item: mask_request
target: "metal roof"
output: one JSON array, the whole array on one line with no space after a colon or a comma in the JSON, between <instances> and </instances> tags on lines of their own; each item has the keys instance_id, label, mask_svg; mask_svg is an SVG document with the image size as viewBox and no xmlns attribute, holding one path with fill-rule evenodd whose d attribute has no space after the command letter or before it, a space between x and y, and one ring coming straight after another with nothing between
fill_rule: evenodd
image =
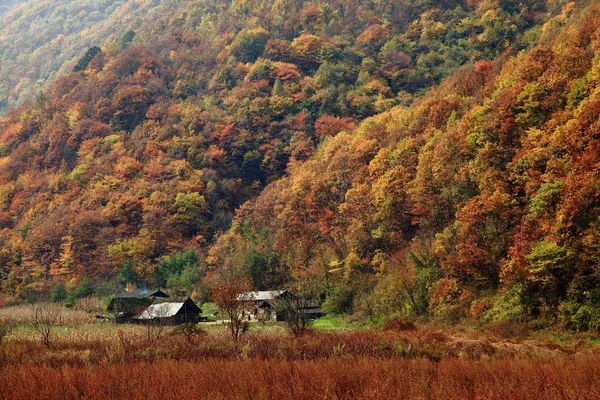
<instances>
[{"instance_id":1,"label":"metal roof","mask_svg":"<svg viewBox=\"0 0 600 400\"><path fill-rule=\"evenodd\" d=\"M184 304L183 302L164 302L162 303L154 304L150 306L140 315L136 319L144 320L148 320L156 318L167 318L175 316L180 310Z\"/></svg>"},{"instance_id":2,"label":"metal roof","mask_svg":"<svg viewBox=\"0 0 600 400\"><path fill-rule=\"evenodd\" d=\"M285 290L274 290L272 291L258 291L241 293L237 297L238 300L247 301L258 301L271 300L275 299L285 292Z\"/></svg>"}]
</instances>

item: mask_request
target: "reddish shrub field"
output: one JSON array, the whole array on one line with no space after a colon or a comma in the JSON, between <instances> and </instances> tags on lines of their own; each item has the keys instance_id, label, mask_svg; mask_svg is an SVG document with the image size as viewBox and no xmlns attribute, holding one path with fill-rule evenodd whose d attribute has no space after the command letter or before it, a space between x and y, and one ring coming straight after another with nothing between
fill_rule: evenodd
<instances>
[{"instance_id":1,"label":"reddish shrub field","mask_svg":"<svg viewBox=\"0 0 600 400\"><path fill-rule=\"evenodd\" d=\"M0 375L0 392L5 399L166 399L363 399L594 399L600 398L600 365L595 358L580 358L538 362L522 360L472 361L449 359L436 362L422 358L412 359L343 358L307 361L261 360L218 360L212 359L196 362L165 360L158 362L130 362L111 366L105 365L83 367L64 366L59 368L41 367L31 365L5 367Z\"/></svg>"},{"instance_id":2,"label":"reddish shrub field","mask_svg":"<svg viewBox=\"0 0 600 400\"><path fill-rule=\"evenodd\" d=\"M8 334L0 346L0 399L198 399L510 399L600 399L600 348L583 340L560 344L540 340L504 339L475 332L457 333L401 324L384 331L361 330L340 332L311 332L299 338L280 332L248 333L236 342L218 327L198 336L185 336L174 330L165 333L159 340L149 341L141 326L94 326L58 327L50 346L45 346L24 328Z\"/></svg>"}]
</instances>

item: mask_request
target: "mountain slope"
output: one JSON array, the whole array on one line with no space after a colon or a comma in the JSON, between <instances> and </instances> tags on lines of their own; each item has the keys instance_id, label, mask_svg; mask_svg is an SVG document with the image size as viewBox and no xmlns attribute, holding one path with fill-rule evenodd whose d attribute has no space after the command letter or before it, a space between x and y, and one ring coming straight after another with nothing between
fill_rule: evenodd
<instances>
[{"instance_id":1,"label":"mountain slope","mask_svg":"<svg viewBox=\"0 0 600 400\"><path fill-rule=\"evenodd\" d=\"M136 1L109 0L101 1L77 0L66 0L46 1L9 1L5 7L6 16L0 9L0 97L0 112L32 99L39 91L45 89L59 76L71 72L78 58L82 56L89 47L101 45L117 49L128 44L134 37L133 31L143 24L150 24L159 17L173 12L177 7L172 1L156 1L152 0Z\"/></svg>"},{"instance_id":2,"label":"mountain slope","mask_svg":"<svg viewBox=\"0 0 600 400\"><path fill-rule=\"evenodd\" d=\"M453 218L454 209L408 211L398 220L395 211L405 208L406 187L413 175L427 177L412 164L425 143L448 125L448 117L456 125L464 113L484 98L494 72L486 62L460 71L445 87L458 93L440 102L432 93L407 111L385 113L396 105L409 106L414 99L466 63L511 54L534 43L547 19L561 25L561 2L380 2L342 0L316 3L297 1L207 1L138 3L156 7L130 35L117 44L92 47L77 61L75 71L62 75L47 91L19 109L11 110L0 124L0 257L4 294L18 299L46 289L49 282L68 281L75 285L81 275L89 275L97 282L121 277L121 282L162 285L177 282L188 259L202 257L216 234L228 229L235 208L259 194L267 184L284 185L304 168L314 172L293 188L297 194L329 175L310 165L321 165L332 174L334 183L324 183L314 194L293 206L281 198L271 209L290 208L288 220L303 237L272 231L264 248L268 250L291 238L282 254L262 254L262 245L243 241L239 260L252 260L252 275L257 286L281 284L302 268L308 268L317 252L328 272L350 261L360 269L377 256L381 264L392 254L400 258L405 244L426 226L435 233ZM387 174L377 187L377 215L360 204L371 184L351 187L365 178L369 156L404 137L408 139L389 157L401 160L387 163L384 156L375 174ZM445 191L430 186L414 195L423 199L421 207L469 199L477 189L473 179L456 188L451 178ZM352 138L370 135L372 121L381 133L350 152L362 155L356 161L341 152ZM383 129L388 118L398 118L408 131ZM360 120L381 113L354 133L326 139L341 131L352 132ZM340 212L358 217L331 228ZM218 263L221 241L206 258L210 264ZM453 154L435 170L441 173L453 165ZM260 239L270 231L257 226L253 234ZM204 271L199 266L188 281L196 282ZM355 202L340 209L350 190ZM256 204L276 192L269 188ZM357 234L350 241L339 238L348 233ZM354 294L339 285L339 293ZM289 172L292 177L277 181Z\"/></svg>"},{"instance_id":3,"label":"mountain slope","mask_svg":"<svg viewBox=\"0 0 600 400\"><path fill-rule=\"evenodd\" d=\"M258 288L292 280L327 295L325 306L334 312L354 312L363 317L380 318L393 314L430 315L449 321L470 317L486 322L539 320L544 324L559 322L570 329L595 329L599 326L600 232L600 48L597 4L578 11L573 3L565 6L563 13L544 25L538 46L527 52L465 67L411 107L393 109L363 122L357 130L328 137L311 160L291 166L289 175L268 186L258 198L240 208L231 230L216 241L207 260L217 268L224 268L251 276Z\"/></svg>"},{"instance_id":4,"label":"mountain slope","mask_svg":"<svg viewBox=\"0 0 600 400\"><path fill-rule=\"evenodd\" d=\"M537 23L546 11L554 12L561 2L489 3L472 3L456 0L443 2L419 1L394 2L390 1L376 2L364 0L357 2L342 1L330 2L257 0L225 2L196 1L114 0L100 1L78 0L25 1L2 18L0 26L0 111L31 99L57 77L70 71L88 47L97 45L117 49L125 45L138 34L136 41L151 43L176 30L180 32L195 32L206 38L236 32L243 26L266 28L274 36L290 40L304 33L333 37L346 36L343 41L352 41L367 27L360 40L373 47L366 55L385 64L385 73L401 87L411 91L428 86L467 61L493 55L508 45L520 45L523 32ZM360 54L347 54L352 57L364 57ZM392 37L388 33L403 33Z\"/></svg>"}]
</instances>

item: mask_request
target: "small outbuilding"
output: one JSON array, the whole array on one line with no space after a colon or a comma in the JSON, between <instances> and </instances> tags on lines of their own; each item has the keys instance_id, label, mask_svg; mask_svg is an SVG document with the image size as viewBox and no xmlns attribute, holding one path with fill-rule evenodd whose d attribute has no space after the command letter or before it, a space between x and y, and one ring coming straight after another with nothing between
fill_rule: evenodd
<instances>
[{"instance_id":1,"label":"small outbuilding","mask_svg":"<svg viewBox=\"0 0 600 400\"><path fill-rule=\"evenodd\" d=\"M136 291L124 292L115 296L108 305L107 310L110 313L114 315L117 323L126 322L133 322L134 318L138 316L158 299L164 299L169 297L168 294L159 289L141 289Z\"/></svg>"},{"instance_id":2,"label":"small outbuilding","mask_svg":"<svg viewBox=\"0 0 600 400\"><path fill-rule=\"evenodd\" d=\"M158 300L147 308L138 316L134 318L135 321L142 323L158 322L166 324L174 324L198 322L198 318L202 311L189 297L181 301L170 301Z\"/></svg>"}]
</instances>

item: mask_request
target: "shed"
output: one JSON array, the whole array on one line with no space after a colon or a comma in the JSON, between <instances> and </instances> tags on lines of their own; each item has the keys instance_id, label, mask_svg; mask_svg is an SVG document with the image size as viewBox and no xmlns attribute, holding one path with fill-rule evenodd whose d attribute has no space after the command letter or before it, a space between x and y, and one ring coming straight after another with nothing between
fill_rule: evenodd
<instances>
[{"instance_id":1,"label":"shed","mask_svg":"<svg viewBox=\"0 0 600 400\"><path fill-rule=\"evenodd\" d=\"M159 289L141 289L133 291L121 293L113 298L107 307L107 311L115 316L116 322L131 322L135 317L139 315L153 303L156 299L169 297L169 295Z\"/></svg>"},{"instance_id":2,"label":"shed","mask_svg":"<svg viewBox=\"0 0 600 400\"><path fill-rule=\"evenodd\" d=\"M136 321L144 323L153 322L163 322L169 324L174 324L196 322L198 321L198 317L202 311L189 297L182 301L158 301L151 305L138 316L134 318Z\"/></svg>"}]
</instances>

